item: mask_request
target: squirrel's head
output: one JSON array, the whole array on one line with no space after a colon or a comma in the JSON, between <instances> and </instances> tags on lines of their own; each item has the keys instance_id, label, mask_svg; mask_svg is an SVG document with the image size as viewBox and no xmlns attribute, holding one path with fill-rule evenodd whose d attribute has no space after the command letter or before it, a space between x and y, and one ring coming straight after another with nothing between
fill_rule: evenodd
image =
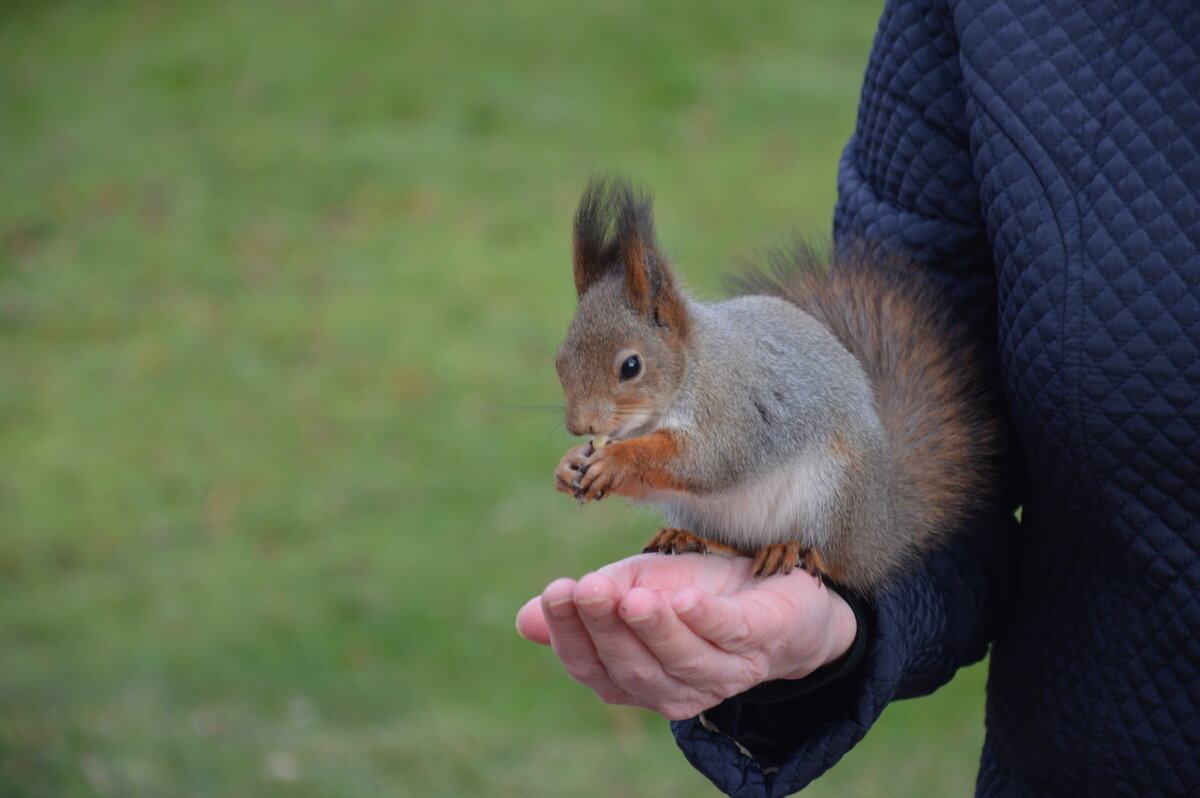
<instances>
[{"instance_id":1,"label":"squirrel's head","mask_svg":"<svg viewBox=\"0 0 1200 798\"><path fill-rule=\"evenodd\" d=\"M567 428L573 435L604 434L618 439L645 433L656 427L681 386L685 374L689 323L686 301L655 241L650 199L636 194L627 182L595 180L586 187L575 218L573 245L573 270L578 299L577 312L555 360L567 403Z\"/></svg>"}]
</instances>

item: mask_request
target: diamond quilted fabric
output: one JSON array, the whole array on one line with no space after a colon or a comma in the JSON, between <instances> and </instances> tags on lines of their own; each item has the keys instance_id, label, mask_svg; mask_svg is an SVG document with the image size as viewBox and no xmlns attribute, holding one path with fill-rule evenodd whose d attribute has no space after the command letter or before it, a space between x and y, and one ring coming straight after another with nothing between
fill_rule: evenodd
<instances>
[{"instance_id":1,"label":"diamond quilted fabric","mask_svg":"<svg viewBox=\"0 0 1200 798\"><path fill-rule=\"evenodd\" d=\"M1200 3L1031 0L921 0L887 4L863 86L857 130L844 153L834 231L840 239L866 235L925 261L995 355L1019 455L1014 471L1023 519L983 519L871 607L864 624L865 654L852 672L814 690L737 696L699 718L674 724L675 736L688 759L731 796L773 796L794 793L830 767L859 740L889 701L929 693L991 649L986 732L978 795L1200 796Z\"/></svg>"}]
</instances>

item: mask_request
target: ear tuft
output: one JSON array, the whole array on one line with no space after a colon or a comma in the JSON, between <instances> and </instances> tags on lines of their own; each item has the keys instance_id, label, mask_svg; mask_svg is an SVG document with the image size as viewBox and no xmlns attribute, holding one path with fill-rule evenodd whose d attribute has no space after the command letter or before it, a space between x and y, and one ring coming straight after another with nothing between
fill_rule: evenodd
<instances>
[{"instance_id":1,"label":"ear tuft","mask_svg":"<svg viewBox=\"0 0 1200 798\"><path fill-rule=\"evenodd\" d=\"M685 334L687 326L687 313L667 260L658 250L653 223L652 202L648 195L638 193L628 180L598 178L588 182L575 217L573 267L577 295L581 296L598 280L616 269L623 269L627 298L635 311L651 319L656 324Z\"/></svg>"},{"instance_id":2,"label":"ear tuft","mask_svg":"<svg viewBox=\"0 0 1200 798\"><path fill-rule=\"evenodd\" d=\"M658 255L653 225L652 204L647 196L637 194L628 182L622 180L615 183L611 194L617 215L616 230L616 241L620 258L625 266L626 287L629 300L638 313L645 315L652 310L652 301L660 282L659 273L665 260Z\"/></svg>"},{"instance_id":3,"label":"ear tuft","mask_svg":"<svg viewBox=\"0 0 1200 798\"><path fill-rule=\"evenodd\" d=\"M588 183L583 193L575 216L573 240L573 273L577 296L582 296L588 288L617 265L617 253L615 243L611 236L612 218L611 202L607 182L602 178L595 178Z\"/></svg>"}]
</instances>

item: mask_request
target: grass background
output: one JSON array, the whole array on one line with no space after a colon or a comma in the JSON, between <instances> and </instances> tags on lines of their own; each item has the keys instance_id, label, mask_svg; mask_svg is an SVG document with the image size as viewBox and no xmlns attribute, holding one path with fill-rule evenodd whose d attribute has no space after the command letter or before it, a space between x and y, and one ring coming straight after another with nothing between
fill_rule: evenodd
<instances>
[{"instance_id":1,"label":"grass background","mask_svg":"<svg viewBox=\"0 0 1200 798\"><path fill-rule=\"evenodd\" d=\"M7 2L0 9L0 788L4 796L706 795L713 791L675 749L664 720L636 709L605 706L563 674L548 651L519 640L511 624L517 607L556 575L578 574L636 550L656 519L610 502L580 511L551 488L551 470L567 446L551 356L574 308L567 247L572 206L586 177L604 171L628 174L657 193L660 238L697 293L714 296L722 269L795 230L828 231L839 151L852 128L859 84L880 6L878 0L738 4L718 2L447 3L391 1ZM806 795L968 795L982 738L982 672L974 667L932 698L894 705L860 746Z\"/></svg>"}]
</instances>

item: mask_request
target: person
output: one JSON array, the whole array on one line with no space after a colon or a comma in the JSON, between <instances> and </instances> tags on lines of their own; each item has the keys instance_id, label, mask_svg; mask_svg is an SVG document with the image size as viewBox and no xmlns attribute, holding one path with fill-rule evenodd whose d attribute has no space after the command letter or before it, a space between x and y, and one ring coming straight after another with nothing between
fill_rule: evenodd
<instances>
[{"instance_id":1,"label":"person","mask_svg":"<svg viewBox=\"0 0 1200 798\"><path fill-rule=\"evenodd\" d=\"M1189 0L891 0L883 13L864 81L856 130L841 160L835 239L867 236L926 264L994 357L1018 453L1010 473L1022 513L979 519L873 603L848 602L801 572L753 583L745 559L640 554L576 581L556 580L518 613L518 629L529 639L550 644L570 674L608 701L642 705L666 715L687 759L730 796L789 795L820 775L857 742L890 701L929 693L990 651L985 738L977 795L1200 795L1200 171L1200 7Z\"/></svg>"}]
</instances>

